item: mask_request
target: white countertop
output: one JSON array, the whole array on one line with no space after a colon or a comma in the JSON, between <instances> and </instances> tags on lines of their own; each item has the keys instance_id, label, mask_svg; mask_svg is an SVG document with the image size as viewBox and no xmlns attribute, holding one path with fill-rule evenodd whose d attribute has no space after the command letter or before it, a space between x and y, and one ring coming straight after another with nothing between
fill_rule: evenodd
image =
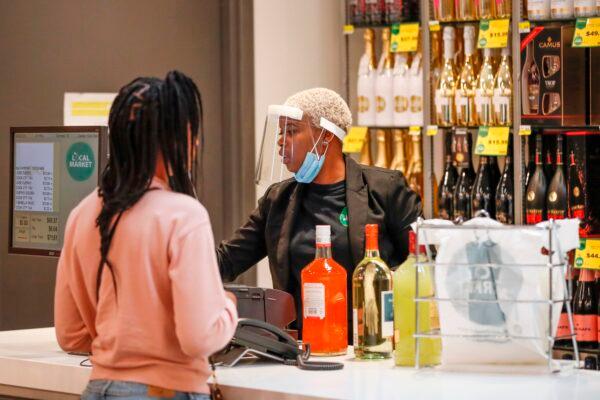
<instances>
[{"instance_id":1,"label":"white countertop","mask_svg":"<svg viewBox=\"0 0 600 400\"><path fill-rule=\"evenodd\" d=\"M525 399L588 400L600 398L600 372L584 371L567 371L555 374L491 373L450 372L430 369L397 368L391 360L379 362L366 362L354 361L350 355L336 359L345 361L345 368L339 371L302 371L295 367L265 363L218 369L217 376L227 400L248 398L267 400L273 399L320 398L347 399L443 399L510 400ZM53 328L0 332L0 384L63 393L78 394L82 392L87 383L91 368L78 365L85 357L67 355L60 350L55 338Z\"/></svg>"}]
</instances>

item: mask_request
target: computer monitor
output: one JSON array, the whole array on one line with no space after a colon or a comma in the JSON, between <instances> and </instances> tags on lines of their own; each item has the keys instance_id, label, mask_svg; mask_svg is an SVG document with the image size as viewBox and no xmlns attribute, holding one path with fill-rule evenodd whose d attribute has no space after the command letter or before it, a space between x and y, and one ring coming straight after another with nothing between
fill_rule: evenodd
<instances>
[{"instance_id":1,"label":"computer monitor","mask_svg":"<svg viewBox=\"0 0 600 400\"><path fill-rule=\"evenodd\" d=\"M98 186L100 175L107 161L108 137L106 127L94 126L77 127L71 126L57 127L11 127L11 144L10 225L9 253L38 255L59 256L62 247L65 227L70 211Z\"/></svg>"}]
</instances>

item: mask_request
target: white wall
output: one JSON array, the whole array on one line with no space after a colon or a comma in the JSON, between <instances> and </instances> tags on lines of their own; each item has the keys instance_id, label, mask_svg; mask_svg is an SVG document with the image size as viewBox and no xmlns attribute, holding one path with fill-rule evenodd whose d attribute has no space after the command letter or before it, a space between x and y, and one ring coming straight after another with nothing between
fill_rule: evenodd
<instances>
[{"instance_id":1,"label":"white wall","mask_svg":"<svg viewBox=\"0 0 600 400\"><path fill-rule=\"evenodd\" d=\"M316 87L327 87L344 95L344 39L342 32L344 17L343 0L254 0L255 111L255 132L257 159L262 137L262 132L268 104L281 104L289 96L300 90ZM263 260L258 266L257 283L258 287L271 287L271 278L267 261ZM257 197L261 196L264 188L257 188Z\"/></svg>"}]
</instances>

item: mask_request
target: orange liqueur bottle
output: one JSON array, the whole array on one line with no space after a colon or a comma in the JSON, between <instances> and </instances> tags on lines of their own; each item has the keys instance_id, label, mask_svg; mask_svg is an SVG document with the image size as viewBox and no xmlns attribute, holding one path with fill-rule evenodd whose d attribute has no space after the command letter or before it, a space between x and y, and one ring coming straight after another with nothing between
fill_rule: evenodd
<instances>
[{"instance_id":1,"label":"orange liqueur bottle","mask_svg":"<svg viewBox=\"0 0 600 400\"><path fill-rule=\"evenodd\" d=\"M344 268L333 260L331 248L331 233L329 225L316 225L316 258L302 270L301 275L303 315L303 326L302 330L303 342L310 344L311 354L323 356L341 355L346 354L348 341L347 330L347 274Z\"/></svg>"}]
</instances>

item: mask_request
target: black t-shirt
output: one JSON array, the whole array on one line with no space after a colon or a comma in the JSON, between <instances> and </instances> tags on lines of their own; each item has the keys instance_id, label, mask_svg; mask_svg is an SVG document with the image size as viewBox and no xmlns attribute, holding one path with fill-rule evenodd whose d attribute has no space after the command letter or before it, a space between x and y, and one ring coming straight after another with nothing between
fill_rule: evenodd
<instances>
[{"instance_id":1,"label":"black t-shirt","mask_svg":"<svg viewBox=\"0 0 600 400\"><path fill-rule=\"evenodd\" d=\"M316 248L315 237L316 225L331 225L332 254L335 261L346 269L347 273L348 330L350 342L352 335L352 310L351 289L352 275L355 266L351 258L348 229L348 214L346 204L346 181L333 184L323 185L311 183L304 189L303 194L290 238L290 257L291 275L288 290L293 296L296 304L297 316L296 328L301 336L302 322L301 279L301 272L304 267L314 260Z\"/></svg>"}]
</instances>

